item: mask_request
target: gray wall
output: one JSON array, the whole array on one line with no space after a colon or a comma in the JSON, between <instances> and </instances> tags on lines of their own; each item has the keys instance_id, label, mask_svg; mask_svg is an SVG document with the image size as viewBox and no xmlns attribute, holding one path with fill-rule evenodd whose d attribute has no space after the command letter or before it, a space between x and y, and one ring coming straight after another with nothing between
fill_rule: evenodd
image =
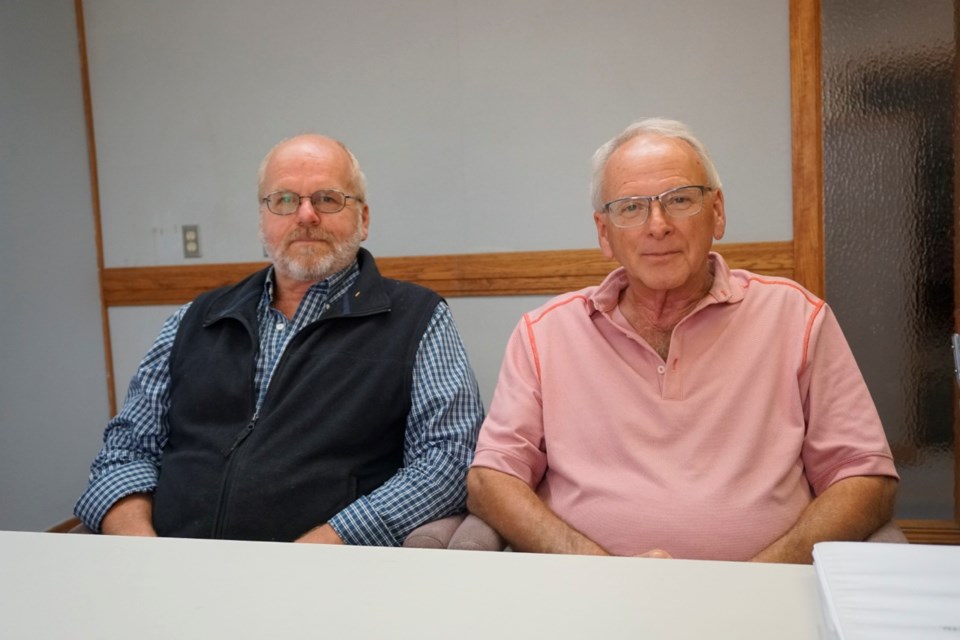
<instances>
[{"instance_id":1,"label":"gray wall","mask_svg":"<svg viewBox=\"0 0 960 640\"><path fill-rule=\"evenodd\" d=\"M83 487L90 459L95 454L108 410L93 219L91 208L79 58L72 0L5 0L0 3L0 269L4 275L0 280L0 421L0 529L44 529L70 516L73 503Z\"/></svg>"},{"instance_id":2,"label":"gray wall","mask_svg":"<svg viewBox=\"0 0 960 640\"><path fill-rule=\"evenodd\" d=\"M761 0L660 2L563 0L410 0L406 2L310 0L84 1L99 164L106 266L181 264L181 225L200 224L202 263L262 260L256 239L255 170L261 156L277 139L309 129L340 137L356 151L370 179L371 251L380 256L595 247L587 192L589 156L598 145L638 117L660 115L685 119L707 140L725 181L729 242L788 240L791 233L788 1ZM3 439L0 448L0 528L41 528L63 517L81 488L107 415L73 3L68 0L3 1L0 15L3 247L4 283ZM543 301L542 297L452 299L451 303L487 401L491 396L506 337L522 312ZM111 309L116 388L121 399L129 377L171 307ZM27 202L26 192L42 192L42 208Z\"/></svg>"},{"instance_id":3,"label":"gray wall","mask_svg":"<svg viewBox=\"0 0 960 640\"><path fill-rule=\"evenodd\" d=\"M180 226L200 224L202 262L238 262L260 259L254 174L261 157L277 140L303 130L318 130L342 139L356 153L368 177L372 228L368 248L382 256L596 247L587 190L589 158L595 148L640 116L667 116L687 121L709 144L727 188L730 242L789 240L792 235L790 150L788 1L624 0L351 0L219 0L152 2L124 0L84 0L100 172L105 260L108 267L183 263Z\"/></svg>"},{"instance_id":4,"label":"gray wall","mask_svg":"<svg viewBox=\"0 0 960 640\"><path fill-rule=\"evenodd\" d=\"M85 0L101 183L105 259L107 267L260 260L263 255L256 238L255 171L262 154L278 139L303 130L318 130L341 138L356 152L368 176L372 234L366 246L379 256L596 247L588 195L589 157L597 146L639 116L663 115L687 120L709 144L725 184L730 242L789 240L792 235L790 155L788 2L767 0L648 2L565 0L409 0L400 4L380 1L284 0L268 4L243 0L150 3L121 0ZM487 401L491 397L505 340L520 314L544 298L452 299L451 304ZM134 367L172 307L111 309L117 391L120 398ZM182 257L180 230L186 224L200 224L201 259Z\"/></svg>"}]
</instances>

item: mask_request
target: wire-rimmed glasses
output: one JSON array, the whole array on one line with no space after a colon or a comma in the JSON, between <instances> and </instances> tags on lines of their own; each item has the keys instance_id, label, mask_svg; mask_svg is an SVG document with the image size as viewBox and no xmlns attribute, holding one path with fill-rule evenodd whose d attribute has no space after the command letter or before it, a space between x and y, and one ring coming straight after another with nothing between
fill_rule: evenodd
<instances>
[{"instance_id":1,"label":"wire-rimmed glasses","mask_svg":"<svg viewBox=\"0 0 960 640\"><path fill-rule=\"evenodd\" d=\"M714 188L701 185L687 185L674 188L654 196L632 196L618 199L607 203L603 206L603 210L615 226L623 228L639 226L645 223L649 218L654 201L658 201L666 214L674 218L681 218L690 217L699 213L702 209L704 193Z\"/></svg>"},{"instance_id":2,"label":"wire-rimmed glasses","mask_svg":"<svg viewBox=\"0 0 960 640\"><path fill-rule=\"evenodd\" d=\"M309 195L301 195L291 191L279 191L271 193L260 200L274 214L284 216L293 214L299 209L302 199L306 198L310 200L314 210L318 214L328 214L337 213L344 209L349 198L363 203L361 198L346 194L340 191L331 189L321 189Z\"/></svg>"}]
</instances>

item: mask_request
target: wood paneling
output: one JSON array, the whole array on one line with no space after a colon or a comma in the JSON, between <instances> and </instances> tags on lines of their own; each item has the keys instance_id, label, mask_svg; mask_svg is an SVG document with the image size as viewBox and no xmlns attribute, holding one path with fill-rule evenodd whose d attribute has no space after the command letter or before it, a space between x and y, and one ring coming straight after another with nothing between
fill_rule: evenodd
<instances>
[{"instance_id":1,"label":"wood paneling","mask_svg":"<svg viewBox=\"0 0 960 640\"><path fill-rule=\"evenodd\" d=\"M448 297L556 294L599 283L617 265L603 257L599 250L569 250L377 258L377 262L384 276L420 283ZM203 291L235 282L265 266L265 262L121 268L103 269L103 299L107 306L165 305L185 303ZM745 268L764 274L791 277L793 272L793 252L791 242L724 244L716 247L733 267Z\"/></svg>"}]
</instances>

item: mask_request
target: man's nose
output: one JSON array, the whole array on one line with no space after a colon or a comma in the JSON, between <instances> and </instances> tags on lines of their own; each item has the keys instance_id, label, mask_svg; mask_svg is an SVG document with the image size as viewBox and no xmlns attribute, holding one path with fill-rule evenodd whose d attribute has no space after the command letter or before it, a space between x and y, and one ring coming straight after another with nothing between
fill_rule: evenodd
<instances>
[{"instance_id":1,"label":"man's nose","mask_svg":"<svg viewBox=\"0 0 960 640\"><path fill-rule=\"evenodd\" d=\"M298 221L302 224L318 224L320 221L320 216L315 210L310 197L301 197L296 214Z\"/></svg>"},{"instance_id":2,"label":"man's nose","mask_svg":"<svg viewBox=\"0 0 960 640\"><path fill-rule=\"evenodd\" d=\"M659 200L653 200L651 204L649 216L647 222L649 232L654 235L660 236L668 234L672 228L672 220L667 214L662 204Z\"/></svg>"}]
</instances>

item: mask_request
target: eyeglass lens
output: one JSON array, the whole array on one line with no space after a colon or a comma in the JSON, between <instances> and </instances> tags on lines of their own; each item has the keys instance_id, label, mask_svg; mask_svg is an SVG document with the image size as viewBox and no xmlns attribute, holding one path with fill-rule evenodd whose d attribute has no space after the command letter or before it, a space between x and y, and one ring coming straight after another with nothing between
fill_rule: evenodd
<instances>
[{"instance_id":1,"label":"eyeglass lens","mask_svg":"<svg viewBox=\"0 0 960 640\"><path fill-rule=\"evenodd\" d=\"M315 211L319 213L335 213L341 211L346 205L346 195L336 190L320 190L310 194L309 199ZM270 212L281 215L288 215L294 213L299 207L301 200L301 195L287 190L270 194L265 199Z\"/></svg>"},{"instance_id":2,"label":"eyeglass lens","mask_svg":"<svg viewBox=\"0 0 960 640\"><path fill-rule=\"evenodd\" d=\"M666 213L673 217L689 217L699 212L702 206L703 192L699 186L688 186L671 190L657 196L639 196L620 199L609 204L609 210L615 224L629 226L644 224L649 217L652 207L653 200L658 200Z\"/></svg>"}]
</instances>

